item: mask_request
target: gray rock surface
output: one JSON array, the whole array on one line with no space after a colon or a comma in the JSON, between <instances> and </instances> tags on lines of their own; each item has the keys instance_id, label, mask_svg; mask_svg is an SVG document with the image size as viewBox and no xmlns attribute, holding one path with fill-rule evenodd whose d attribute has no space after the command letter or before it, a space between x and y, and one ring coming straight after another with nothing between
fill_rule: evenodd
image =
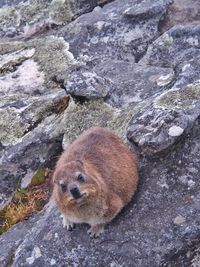
<instances>
[{"instance_id":1,"label":"gray rock surface","mask_svg":"<svg viewBox=\"0 0 200 267\"><path fill-rule=\"evenodd\" d=\"M189 23L194 23L198 24L200 22L200 18L199 14L200 10L200 2L197 0L193 0L192 2L189 0L173 0L173 1L169 7L161 26L161 31L164 32L166 31L175 25L179 24L184 25L188 24Z\"/></svg>"},{"instance_id":2,"label":"gray rock surface","mask_svg":"<svg viewBox=\"0 0 200 267\"><path fill-rule=\"evenodd\" d=\"M78 225L73 232L68 232L62 226L62 222L58 212L50 201L44 210L27 221L21 222L0 236L1 251L0 266L52 266L123 267L168 266L195 267L200 266L200 228L200 182L199 178L200 166L200 60L199 50L200 36L200 27L198 23L198 14L194 13L191 18L197 24L189 24L187 16L176 20L169 16L180 6L180 1L161 0L89 1L82 0L72 1L28 1L0 1L0 30L0 34L3 38L0 43L0 196L1 208L10 200L15 189L29 182L37 169L44 165L53 166L62 147L66 148L85 129L95 126L107 127L120 136L139 156L139 169L140 181L137 193L129 205L107 226L104 234L98 239L90 239L86 232L88 225ZM190 1L191 10L198 10L197 0ZM188 0L183 0L182 9L189 10ZM182 20L185 25L174 25ZM168 32L164 32L173 25Z\"/></svg>"},{"instance_id":3,"label":"gray rock surface","mask_svg":"<svg viewBox=\"0 0 200 267\"><path fill-rule=\"evenodd\" d=\"M54 28L59 25L64 25L83 13L93 10L96 6L104 4L110 0L96 0L92 1L80 0L75 1L73 0L68 0L64 1L60 0L48 0L44 1L40 0L29 0L31 1L23 0L7 1L2 0L0 3L1 10L0 11L0 37L9 38L17 37L24 38L29 38L34 35L43 33L46 30Z\"/></svg>"},{"instance_id":4,"label":"gray rock surface","mask_svg":"<svg viewBox=\"0 0 200 267\"><path fill-rule=\"evenodd\" d=\"M66 95L63 89L50 77L54 72L65 69L75 61L72 54L68 50L68 44L61 38L51 36L42 39L38 39L29 41L5 42L0 42L0 56L1 60L0 65L0 94L1 98L0 103L0 178L1 182L0 193L0 208L4 207L12 196L14 191L20 184L23 179L30 181L33 175L41 165L46 163L60 151L61 147L60 143L63 136L62 127L58 127L60 122L60 118L56 112L56 107L65 100ZM68 103L63 103L66 109Z\"/></svg>"},{"instance_id":5,"label":"gray rock surface","mask_svg":"<svg viewBox=\"0 0 200 267\"><path fill-rule=\"evenodd\" d=\"M81 16L76 20L65 27L61 29L60 33L70 45L70 50L77 59L84 60L92 60L101 61L107 59L123 59L127 61L138 61L144 54L150 42L159 36L158 27L159 23L170 2L169 0L156 0L152 5L152 1L148 0L141 1L135 0L125 0L123 1L118 0L106 5L101 9Z\"/></svg>"},{"instance_id":6,"label":"gray rock surface","mask_svg":"<svg viewBox=\"0 0 200 267\"><path fill-rule=\"evenodd\" d=\"M200 151L199 132L199 121L197 121L187 138L187 142L182 142L177 145L175 150L167 155L156 157L143 157L140 161L140 173L141 179L138 192L131 204L107 227L105 232L101 238L96 240L91 240L86 231L88 227L85 225L78 226L73 232L68 232L62 228L62 222L57 211L52 208L47 210L45 214L41 216L30 232L26 236L15 253L13 266L51 266L51 264L57 266L150 266L175 266L170 264L171 259L179 255L179 251L190 249L191 244L198 244L198 237L199 235L198 226L200 222L199 212L200 198L199 191L200 185L198 177L198 173L200 161L198 155ZM177 266L189 266L190 258L179 259Z\"/></svg>"},{"instance_id":7,"label":"gray rock surface","mask_svg":"<svg viewBox=\"0 0 200 267\"><path fill-rule=\"evenodd\" d=\"M173 68L176 74L173 81L164 92L155 95L154 99L148 107L143 109L140 113L133 117L127 134L129 139L130 140L146 151L153 152L158 152L169 147L173 143L180 138L181 134L173 136L169 135L170 127L177 126L183 129L182 133L187 132L191 127L200 114L200 96L199 75L200 71L199 64L199 49L198 47L200 35L200 29L199 25L190 25L188 26L176 26L164 34L149 46L147 53L140 62L140 64L164 67L169 67Z\"/></svg>"},{"instance_id":8,"label":"gray rock surface","mask_svg":"<svg viewBox=\"0 0 200 267\"><path fill-rule=\"evenodd\" d=\"M164 93L156 97L151 105L140 111L140 113L133 116L127 134L128 139L134 143L141 148L143 152L154 153L159 152L170 147L174 142L178 140L183 133L187 133L189 131L200 114L200 83L196 84L191 84L187 86L180 89L171 89ZM175 133L175 127L179 127Z\"/></svg>"},{"instance_id":9,"label":"gray rock surface","mask_svg":"<svg viewBox=\"0 0 200 267\"><path fill-rule=\"evenodd\" d=\"M92 68L90 65L73 67L70 72L70 78L66 78L62 75L60 75L64 80L65 91L75 97L82 97L88 99L102 98L111 105L117 107L129 108L153 96L157 93L165 90L167 85L173 81L174 77L174 73L172 68L164 68L140 65L132 62L128 62L121 60L106 60ZM149 87L145 87L147 83Z\"/></svg>"}]
</instances>

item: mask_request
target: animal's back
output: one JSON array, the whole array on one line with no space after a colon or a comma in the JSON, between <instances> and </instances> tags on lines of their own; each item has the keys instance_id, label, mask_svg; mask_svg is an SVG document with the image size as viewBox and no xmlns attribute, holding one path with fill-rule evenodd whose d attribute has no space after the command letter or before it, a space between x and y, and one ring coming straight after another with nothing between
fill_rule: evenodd
<instances>
[{"instance_id":1,"label":"animal's back","mask_svg":"<svg viewBox=\"0 0 200 267\"><path fill-rule=\"evenodd\" d=\"M72 143L64 153L65 156L61 158L58 164L64 164L71 161L79 159L85 162L89 162L92 166L100 175L102 179L106 185L109 191L114 193L118 195L122 200L124 204L127 204L130 200L136 189L138 180L137 173L137 158L128 148L122 141L119 137L107 130L103 128L92 128L82 134L74 143Z\"/></svg>"}]
</instances>

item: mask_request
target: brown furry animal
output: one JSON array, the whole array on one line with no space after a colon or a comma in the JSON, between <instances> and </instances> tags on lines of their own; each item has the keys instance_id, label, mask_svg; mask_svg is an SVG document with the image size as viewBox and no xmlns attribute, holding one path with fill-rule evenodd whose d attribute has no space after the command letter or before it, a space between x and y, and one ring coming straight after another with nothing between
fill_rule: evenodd
<instances>
[{"instance_id":1,"label":"brown furry animal","mask_svg":"<svg viewBox=\"0 0 200 267\"><path fill-rule=\"evenodd\" d=\"M92 236L96 237L103 232L105 224L112 220L131 199L136 189L138 180L137 167L137 158L117 136L104 128L91 128L84 133L64 151L57 163L55 170L53 179L54 183L53 198L63 217L63 227L67 226L67 230L72 230L74 223L88 223L91 227L88 232Z\"/></svg>"}]
</instances>

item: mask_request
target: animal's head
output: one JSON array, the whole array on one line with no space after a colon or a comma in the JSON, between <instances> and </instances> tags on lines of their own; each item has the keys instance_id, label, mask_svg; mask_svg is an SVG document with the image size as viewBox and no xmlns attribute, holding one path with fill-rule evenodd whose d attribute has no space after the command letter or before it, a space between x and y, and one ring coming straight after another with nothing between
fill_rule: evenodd
<instances>
[{"instance_id":1,"label":"animal's head","mask_svg":"<svg viewBox=\"0 0 200 267\"><path fill-rule=\"evenodd\" d=\"M57 166L54 173L53 180L54 184L54 188L64 206L67 206L71 204L77 204L79 203L80 205L86 202L97 194L97 185L94 179L89 175L85 169L83 162L79 160L75 161L73 161L61 166Z\"/></svg>"}]
</instances>

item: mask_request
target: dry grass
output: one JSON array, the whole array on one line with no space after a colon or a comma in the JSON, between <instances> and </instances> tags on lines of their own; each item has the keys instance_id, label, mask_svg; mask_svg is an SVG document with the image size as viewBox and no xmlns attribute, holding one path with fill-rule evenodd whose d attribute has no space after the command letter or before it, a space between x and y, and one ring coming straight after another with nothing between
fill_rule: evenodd
<instances>
[{"instance_id":1,"label":"dry grass","mask_svg":"<svg viewBox=\"0 0 200 267\"><path fill-rule=\"evenodd\" d=\"M19 222L29 218L30 216L36 212L40 211L48 201L49 200L50 192L50 185L51 173L48 173L43 183L35 186L31 185L26 189L18 189L15 194L13 198L11 203L6 206L1 212L0 210L0 234L4 233L6 231L13 225Z\"/></svg>"}]
</instances>

